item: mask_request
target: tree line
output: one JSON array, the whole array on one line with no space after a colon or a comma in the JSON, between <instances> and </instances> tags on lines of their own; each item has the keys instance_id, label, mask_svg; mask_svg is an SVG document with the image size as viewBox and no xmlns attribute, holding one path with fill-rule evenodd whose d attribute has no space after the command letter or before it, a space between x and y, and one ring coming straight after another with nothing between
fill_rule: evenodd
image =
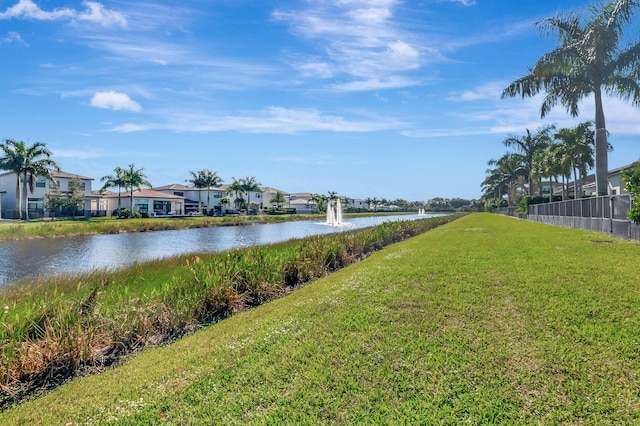
<instances>
[{"instance_id":1,"label":"tree line","mask_svg":"<svg viewBox=\"0 0 640 426\"><path fill-rule=\"evenodd\" d=\"M519 188L526 188L527 194L532 194L537 177L568 177L567 170L572 168L574 173L584 177L585 168L595 167L596 195L608 194L608 153L611 149L608 139L603 103L603 95L616 96L640 107L640 43L629 38L625 30L632 24L640 2L632 0L618 0L595 4L589 7L585 13L578 11L539 20L536 24L543 36L557 38L558 46L543 55L529 70L528 74L516 80L503 90L502 97L532 97L544 92L540 113L542 119L556 106L562 106L571 117L579 117L579 102L591 97L595 105L594 121L584 122L575 128L556 131L552 126L543 127L534 133L527 132L524 137L505 140L505 145L516 148L515 152L509 153L497 160L488 162L493 168L487 171L488 176L482 183L484 200L488 203L513 203L513 197ZM571 145L566 141L574 138L581 147L572 146L573 153L561 152ZM551 136L561 142L552 149L546 150L552 144ZM579 185L578 178L574 175L574 182ZM579 189L575 187L575 194L580 194ZM539 154L545 149L547 154Z\"/></svg>"}]
</instances>

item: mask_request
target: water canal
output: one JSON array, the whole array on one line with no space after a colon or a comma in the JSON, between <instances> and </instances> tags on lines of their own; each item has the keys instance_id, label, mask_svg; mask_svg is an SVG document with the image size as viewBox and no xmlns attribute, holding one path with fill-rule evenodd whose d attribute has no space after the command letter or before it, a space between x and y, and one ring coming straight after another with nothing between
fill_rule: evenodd
<instances>
[{"instance_id":1,"label":"water canal","mask_svg":"<svg viewBox=\"0 0 640 426\"><path fill-rule=\"evenodd\" d=\"M224 226L218 227L138 233L110 234L10 241L0 243L0 285L7 285L17 281L22 281L41 276L48 276L86 272L103 269L107 270L120 268L134 263L198 252L214 252L243 247L273 243L315 235L332 233L378 225L386 221L413 220L429 217L430 215L395 215L391 216L372 216L345 220L347 227L334 227L311 221L296 221L273 224L258 224L242 226Z\"/></svg>"}]
</instances>

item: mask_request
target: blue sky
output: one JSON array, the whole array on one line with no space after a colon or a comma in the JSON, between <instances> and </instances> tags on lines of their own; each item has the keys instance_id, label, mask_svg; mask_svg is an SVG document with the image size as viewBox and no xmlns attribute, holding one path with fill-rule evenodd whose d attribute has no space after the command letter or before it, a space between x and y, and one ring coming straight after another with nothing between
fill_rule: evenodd
<instances>
[{"instance_id":1,"label":"blue sky","mask_svg":"<svg viewBox=\"0 0 640 426\"><path fill-rule=\"evenodd\" d=\"M526 73L528 67L556 44L541 37L533 23L539 19L590 5L587 1L443 0L286 0L266 1L248 0L132 1L0 0L0 98L0 138L45 142L65 171L95 178L110 174L117 165L143 167L154 186L185 182L189 171L207 168L217 171L227 184L235 177L255 176L260 183L290 192L338 193L352 197L426 200L437 196L479 198L488 160L506 153L502 140L549 123L567 128L594 116L592 102L585 101L578 120L570 118L560 107L542 121L539 116L540 98L500 100L500 93L507 84ZM614 150L609 157L609 168L625 165L640 157L640 110L615 99L606 99L605 112Z\"/></svg>"}]
</instances>

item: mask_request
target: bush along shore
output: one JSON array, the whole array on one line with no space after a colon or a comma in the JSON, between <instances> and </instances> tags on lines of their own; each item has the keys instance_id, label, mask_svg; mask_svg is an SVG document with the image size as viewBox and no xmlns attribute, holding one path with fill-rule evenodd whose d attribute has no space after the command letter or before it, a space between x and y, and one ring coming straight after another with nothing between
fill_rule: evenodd
<instances>
[{"instance_id":1,"label":"bush along shore","mask_svg":"<svg viewBox=\"0 0 640 426\"><path fill-rule=\"evenodd\" d=\"M0 407L6 407L29 396L51 388L74 376L98 372L146 346L161 344L236 313L285 295L297 287L357 261L387 245L407 239L460 217L453 215L413 221L386 222L376 227L291 241L272 245L233 250L225 252L185 256L140 264L118 271L100 271L84 275L61 277L14 285L0 293L0 364Z\"/></svg>"}]
</instances>

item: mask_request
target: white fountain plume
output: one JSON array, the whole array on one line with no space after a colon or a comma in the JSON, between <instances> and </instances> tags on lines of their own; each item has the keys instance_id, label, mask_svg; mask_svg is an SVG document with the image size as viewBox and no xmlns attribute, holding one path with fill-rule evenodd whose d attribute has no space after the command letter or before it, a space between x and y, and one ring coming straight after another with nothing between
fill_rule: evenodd
<instances>
[{"instance_id":1,"label":"white fountain plume","mask_svg":"<svg viewBox=\"0 0 640 426\"><path fill-rule=\"evenodd\" d=\"M336 219L333 207L333 203L330 201L328 201L327 204L326 220L326 224L330 226L335 226L336 224Z\"/></svg>"},{"instance_id":2,"label":"white fountain plume","mask_svg":"<svg viewBox=\"0 0 640 426\"><path fill-rule=\"evenodd\" d=\"M338 198L336 202L336 209L335 218L335 222L337 226L341 226L342 224L342 211L341 202L339 198Z\"/></svg>"}]
</instances>

